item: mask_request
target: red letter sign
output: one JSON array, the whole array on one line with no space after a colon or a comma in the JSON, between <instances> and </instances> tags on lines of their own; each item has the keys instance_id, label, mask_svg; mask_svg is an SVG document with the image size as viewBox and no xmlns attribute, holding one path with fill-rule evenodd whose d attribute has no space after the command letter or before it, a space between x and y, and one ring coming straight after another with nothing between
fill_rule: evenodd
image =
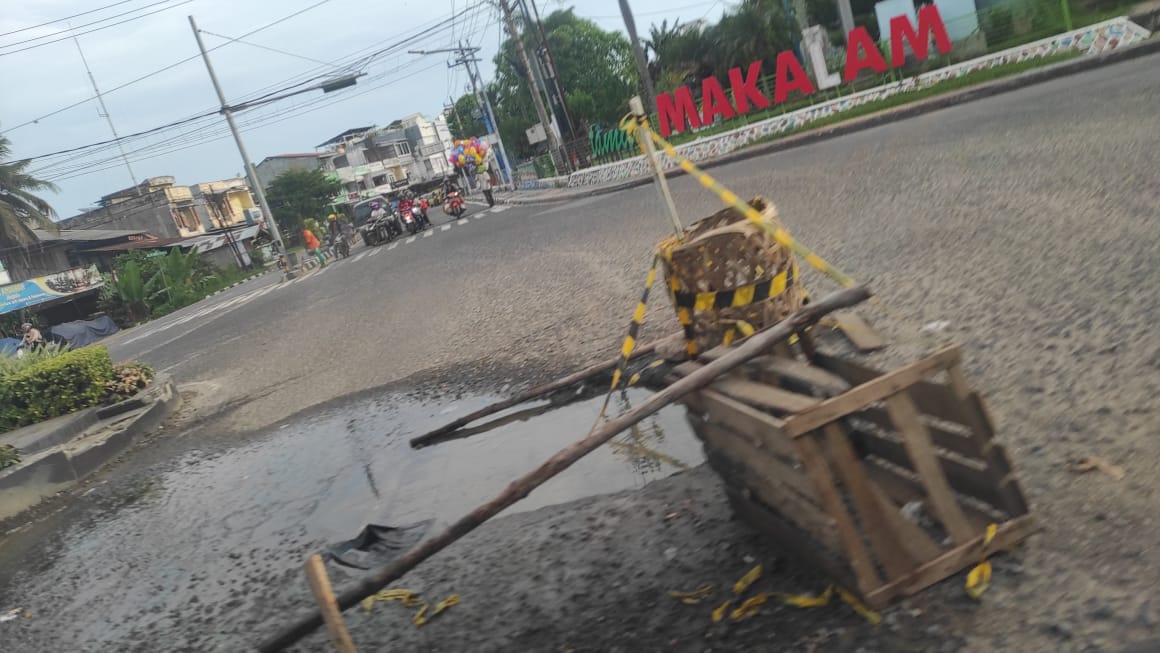
<instances>
[{"instance_id":1,"label":"red letter sign","mask_svg":"<svg viewBox=\"0 0 1160 653\"><path fill-rule=\"evenodd\" d=\"M875 42L864 27L857 27L849 33L847 40L847 58L843 78L846 83L854 81L863 68L870 68L880 74L887 71L887 65Z\"/></svg>"},{"instance_id":2,"label":"red letter sign","mask_svg":"<svg viewBox=\"0 0 1160 653\"><path fill-rule=\"evenodd\" d=\"M905 62L904 39L908 42L917 59L921 61L927 58L929 41L932 34L937 48L940 54L946 54L951 51L952 45L936 5L931 4L922 7L917 14L918 26L916 34L906 15L897 16L890 19L891 65L895 68L901 67Z\"/></svg>"},{"instance_id":3,"label":"red letter sign","mask_svg":"<svg viewBox=\"0 0 1160 653\"><path fill-rule=\"evenodd\" d=\"M790 91L796 90L805 95L813 93L815 89L794 53L790 51L779 52L776 62L776 76L774 98L775 103L780 104L786 100Z\"/></svg>"},{"instance_id":4,"label":"red letter sign","mask_svg":"<svg viewBox=\"0 0 1160 653\"><path fill-rule=\"evenodd\" d=\"M702 107L701 122L705 125L711 124L718 114L727 119L735 117L735 113L718 80L714 77L706 77L702 82Z\"/></svg>"},{"instance_id":5,"label":"red letter sign","mask_svg":"<svg viewBox=\"0 0 1160 653\"><path fill-rule=\"evenodd\" d=\"M750 101L757 110L764 109L770 106L770 101L757 89L757 82L760 76L762 61L751 63L743 80L740 68L730 69L728 73L732 89L737 112L743 114L750 111Z\"/></svg>"},{"instance_id":6,"label":"red letter sign","mask_svg":"<svg viewBox=\"0 0 1160 653\"><path fill-rule=\"evenodd\" d=\"M701 125L696 107L688 88L683 86L674 90L672 94L664 93L657 96L656 101L660 131L663 137L668 137L671 133L684 131L686 120L694 128L699 128Z\"/></svg>"}]
</instances>

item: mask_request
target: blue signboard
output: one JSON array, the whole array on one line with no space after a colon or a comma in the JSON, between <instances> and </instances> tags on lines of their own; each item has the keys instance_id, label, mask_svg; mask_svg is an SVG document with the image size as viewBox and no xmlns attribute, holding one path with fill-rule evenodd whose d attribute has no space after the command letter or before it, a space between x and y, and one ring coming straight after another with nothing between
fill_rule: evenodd
<instances>
[{"instance_id":1,"label":"blue signboard","mask_svg":"<svg viewBox=\"0 0 1160 653\"><path fill-rule=\"evenodd\" d=\"M0 314L6 313L26 308L100 287L103 283L97 268L93 266L89 268L79 268L51 275L31 279L18 283L0 287Z\"/></svg>"}]
</instances>

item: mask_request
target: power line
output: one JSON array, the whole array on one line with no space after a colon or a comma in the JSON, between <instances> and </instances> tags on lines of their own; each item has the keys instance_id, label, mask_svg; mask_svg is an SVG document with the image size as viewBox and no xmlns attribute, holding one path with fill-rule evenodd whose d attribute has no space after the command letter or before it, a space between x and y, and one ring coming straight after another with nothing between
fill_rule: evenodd
<instances>
[{"instance_id":1,"label":"power line","mask_svg":"<svg viewBox=\"0 0 1160 653\"><path fill-rule=\"evenodd\" d=\"M92 33L144 18L155 14L182 6L193 2L193 0L183 0L177 4L172 5L127 19L92 29L87 31L76 33L74 35L78 36ZM18 49L0 53L0 56L6 56L45 46L70 39L74 36L70 35L53 40L39 43ZM171 0L164 0L164 2L154 4L164 4Z\"/></svg>"},{"instance_id":2,"label":"power line","mask_svg":"<svg viewBox=\"0 0 1160 653\"><path fill-rule=\"evenodd\" d=\"M200 54L196 54L114 87L103 93L106 95L167 71L185 63L199 58ZM71 109L88 103L96 98L92 96L79 101L10 128L0 133L7 133L26 126L37 123L41 120L54 116ZM332 0L319 0L319 1L300 10L244 34L237 38L243 38L250 36L331 1ZM224 47L227 43L208 49L212 51ZM190 3L193 0L185 0Z\"/></svg>"},{"instance_id":3,"label":"power line","mask_svg":"<svg viewBox=\"0 0 1160 653\"><path fill-rule=\"evenodd\" d=\"M231 42L238 43L288 56L331 67L341 70L344 69L333 63L324 61L263 45L247 41L237 38L227 36L201 29L202 33L206 34L227 40Z\"/></svg>"},{"instance_id":4,"label":"power line","mask_svg":"<svg viewBox=\"0 0 1160 653\"><path fill-rule=\"evenodd\" d=\"M129 11L99 19L95 21L75 26L69 25L68 29L49 34L34 37L20 41L4 44L0 44L0 48L6 48L55 36L64 35L79 29L81 29L120 17L135 13L144 9L172 2L172 0L160 0L150 4L135 8Z\"/></svg>"},{"instance_id":5,"label":"power line","mask_svg":"<svg viewBox=\"0 0 1160 653\"><path fill-rule=\"evenodd\" d=\"M54 20L2 33L0 33L0 37L22 32L43 27L93 13L99 12L107 9L134 1L135 0L123 0L107 5Z\"/></svg>"}]
</instances>

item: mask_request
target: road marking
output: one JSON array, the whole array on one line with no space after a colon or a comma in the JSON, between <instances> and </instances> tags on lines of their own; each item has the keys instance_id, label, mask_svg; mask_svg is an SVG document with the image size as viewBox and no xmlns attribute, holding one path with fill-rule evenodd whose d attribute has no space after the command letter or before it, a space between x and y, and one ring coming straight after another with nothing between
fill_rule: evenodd
<instances>
[{"instance_id":1,"label":"road marking","mask_svg":"<svg viewBox=\"0 0 1160 653\"><path fill-rule=\"evenodd\" d=\"M423 238L427 238L432 236L435 233L432 231L427 231L423 234Z\"/></svg>"},{"instance_id":2,"label":"road marking","mask_svg":"<svg viewBox=\"0 0 1160 653\"><path fill-rule=\"evenodd\" d=\"M469 220L465 218L464 218L457 221L457 224L461 225L465 225L468 224Z\"/></svg>"},{"instance_id":3,"label":"road marking","mask_svg":"<svg viewBox=\"0 0 1160 653\"><path fill-rule=\"evenodd\" d=\"M355 257L354 260L356 262L366 257L370 252L363 252Z\"/></svg>"},{"instance_id":4,"label":"road marking","mask_svg":"<svg viewBox=\"0 0 1160 653\"><path fill-rule=\"evenodd\" d=\"M487 215L485 211L481 213L477 214L473 217L477 220L481 219Z\"/></svg>"},{"instance_id":5,"label":"road marking","mask_svg":"<svg viewBox=\"0 0 1160 653\"><path fill-rule=\"evenodd\" d=\"M441 227L441 231L446 231L450 229L451 227L451 225L450 224L446 224Z\"/></svg>"},{"instance_id":6,"label":"road marking","mask_svg":"<svg viewBox=\"0 0 1160 653\"><path fill-rule=\"evenodd\" d=\"M410 244L414 242L417 238L417 236L412 236L405 241L406 244Z\"/></svg>"},{"instance_id":7,"label":"road marking","mask_svg":"<svg viewBox=\"0 0 1160 653\"><path fill-rule=\"evenodd\" d=\"M382 251L381 248L376 248L369 253L369 256L374 256L381 251Z\"/></svg>"},{"instance_id":8,"label":"road marking","mask_svg":"<svg viewBox=\"0 0 1160 653\"><path fill-rule=\"evenodd\" d=\"M391 243L387 249L390 250L391 250L395 249L398 245L398 243L396 241L395 243Z\"/></svg>"},{"instance_id":9,"label":"road marking","mask_svg":"<svg viewBox=\"0 0 1160 653\"><path fill-rule=\"evenodd\" d=\"M493 213L497 213L505 211L510 209L512 205L498 205L494 206L491 210Z\"/></svg>"}]
</instances>

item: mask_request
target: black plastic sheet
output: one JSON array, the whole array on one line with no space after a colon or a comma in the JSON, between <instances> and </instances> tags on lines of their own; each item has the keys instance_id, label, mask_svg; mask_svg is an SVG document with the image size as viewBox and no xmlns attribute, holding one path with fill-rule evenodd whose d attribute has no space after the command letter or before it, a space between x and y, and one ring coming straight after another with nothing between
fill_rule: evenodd
<instances>
[{"instance_id":1,"label":"black plastic sheet","mask_svg":"<svg viewBox=\"0 0 1160 653\"><path fill-rule=\"evenodd\" d=\"M386 565L421 541L432 523L432 519L414 524L400 527L371 524L367 525L358 536L353 539L331 545L327 551L329 558L341 565L352 568L366 570Z\"/></svg>"}]
</instances>

